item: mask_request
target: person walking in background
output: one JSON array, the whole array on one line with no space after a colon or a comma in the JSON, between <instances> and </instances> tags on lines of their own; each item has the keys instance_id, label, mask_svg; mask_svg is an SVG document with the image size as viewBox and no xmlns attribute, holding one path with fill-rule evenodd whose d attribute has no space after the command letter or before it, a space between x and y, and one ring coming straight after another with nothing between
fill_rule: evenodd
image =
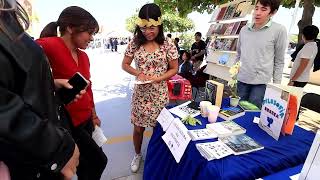
<instances>
[{"instance_id":1,"label":"person walking in background","mask_svg":"<svg viewBox=\"0 0 320 180\"><path fill-rule=\"evenodd\" d=\"M296 57L291 70L290 76L290 80L288 84L289 86L303 87L308 83L311 69L312 69L314 62L315 59L318 53L318 49L319 49L316 42L315 41L318 35L319 31L318 27L317 27L313 25L309 25L304 28L302 32L302 37L304 44L303 48L299 51Z\"/></svg>"},{"instance_id":2,"label":"person walking in background","mask_svg":"<svg viewBox=\"0 0 320 180\"><path fill-rule=\"evenodd\" d=\"M194 73L199 70L204 58L204 55L206 51L206 44L202 39L201 41L202 34L200 32L196 32L195 35L195 41L197 41L193 43L191 49L191 60L193 63L193 67Z\"/></svg>"},{"instance_id":3,"label":"person walking in background","mask_svg":"<svg viewBox=\"0 0 320 180\"><path fill-rule=\"evenodd\" d=\"M117 38L114 38L113 43L114 49L116 53L117 51L118 42Z\"/></svg>"},{"instance_id":4,"label":"person walking in background","mask_svg":"<svg viewBox=\"0 0 320 180\"><path fill-rule=\"evenodd\" d=\"M237 46L237 59L235 60L241 62L240 70L237 76L238 82L238 94L242 100L251 102L261 108L267 83L269 83L273 78L273 83L281 84L282 75L283 71L285 50L287 47L287 33L284 26L272 21L271 18L277 11L280 5L280 0L256 0L255 9L253 15L253 23L246 26L241 29Z\"/></svg>"},{"instance_id":5,"label":"person walking in background","mask_svg":"<svg viewBox=\"0 0 320 180\"><path fill-rule=\"evenodd\" d=\"M111 38L109 38L109 42L111 51L113 52L114 48L113 39Z\"/></svg>"},{"instance_id":6,"label":"person walking in background","mask_svg":"<svg viewBox=\"0 0 320 180\"><path fill-rule=\"evenodd\" d=\"M90 78L90 66L89 59L86 53L83 51L93 39L94 34L98 33L99 27L97 20L88 12L81 7L71 6L64 9L56 22L49 23L43 30L46 34L57 34L57 27L59 27L61 37L49 37L38 39L37 41L43 48L49 60L52 70L53 76L56 78L70 79L76 72L80 72L88 81ZM100 126L101 122L97 115L95 110L91 85L90 83L87 88L87 92L78 102L72 102L65 106L70 114L74 128L73 136L80 150L80 160L77 172L78 180L99 180L107 164L107 158L102 149L95 142L92 138L92 133L96 126Z\"/></svg>"},{"instance_id":7,"label":"person walking in background","mask_svg":"<svg viewBox=\"0 0 320 180\"><path fill-rule=\"evenodd\" d=\"M135 76L138 81L151 81L150 83L135 85L132 98L131 121L134 127L133 130L133 141L135 150L135 154L131 163L131 168L132 172L138 172L142 157L141 152L141 147L143 139L143 134L146 127L154 127L156 124L156 119L160 112L169 101L168 90L166 80L176 74L178 69L178 54L175 45L164 39L163 26L161 18L161 10L156 4L151 3L143 6L139 11L138 18L133 40L128 44L122 64L122 68L127 72ZM133 59L135 62L135 69L131 65Z\"/></svg>"},{"instance_id":8,"label":"person walking in background","mask_svg":"<svg viewBox=\"0 0 320 180\"><path fill-rule=\"evenodd\" d=\"M0 166L5 167L7 178L9 175L8 170L9 168L11 180L70 180L75 173L79 158L79 150L73 139L69 133L61 124L62 121L67 121L66 117L59 113L54 92L55 88L59 88L63 87L70 88L70 84L68 84L66 79L58 79L54 81L51 75L50 67L42 50L24 31L23 27L28 28L29 22L27 18L27 14L17 1L13 1L1 0L0 13L0 121ZM1 174L0 179L5 178Z\"/></svg>"}]
</instances>

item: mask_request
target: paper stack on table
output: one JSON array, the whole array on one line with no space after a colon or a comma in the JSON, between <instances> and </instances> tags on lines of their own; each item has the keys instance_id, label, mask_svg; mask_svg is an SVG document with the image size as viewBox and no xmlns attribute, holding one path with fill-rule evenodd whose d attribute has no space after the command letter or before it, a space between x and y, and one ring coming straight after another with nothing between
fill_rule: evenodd
<instances>
[{"instance_id":1,"label":"paper stack on table","mask_svg":"<svg viewBox=\"0 0 320 180\"><path fill-rule=\"evenodd\" d=\"M219 159L230 155L233 154L233 151L221 141L214 141L216 142L200 143L196 144L196 148L197 148L201 155L209 161L216 159Z\"/></svg>"},{"instance_id":2,"label":"paper stack on table","mask_svg":"<svg viewBox=\"0 0 320 180\"><path fill-rule=\"evenodd\" d=\"M217 138L217 135L211 131L207 129L196 129L194 130L188 130L188 132L193 142L194 141L201 140L210 139Z\"/></svg>"}]
</instances>

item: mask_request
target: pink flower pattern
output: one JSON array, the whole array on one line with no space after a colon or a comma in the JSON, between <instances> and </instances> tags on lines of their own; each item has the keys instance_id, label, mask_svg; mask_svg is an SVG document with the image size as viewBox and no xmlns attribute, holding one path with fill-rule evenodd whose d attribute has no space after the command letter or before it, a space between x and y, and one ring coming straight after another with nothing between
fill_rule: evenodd
<instances>
[{"instance_id":1,"label":"pink flower pattern","mask_svg":"<svg viewBox=\"0 0 320 180\"><path fill-rule=\"evenodd\" d=\"M156 120L160 112L169 101L167 82L163 81L159 83L146 84L140 85L135 85L131 105L131 123L137 126L144 127L154 127L156 124ZM134 58L136 69L145 74L151 76L160 76L168 71L169 63L170 61L178 59L178 53L176 48L174 44L167 41L164 42L156 51L151 53L146 51L143 46L137 47L132 40L128 45L124 55Z\"/></svg>"}]
</instances>

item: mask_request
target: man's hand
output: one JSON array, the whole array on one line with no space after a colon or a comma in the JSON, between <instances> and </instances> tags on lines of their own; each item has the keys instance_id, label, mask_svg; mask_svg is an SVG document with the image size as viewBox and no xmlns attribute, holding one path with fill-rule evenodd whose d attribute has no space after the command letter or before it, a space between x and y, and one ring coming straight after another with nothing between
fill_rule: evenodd
<instances>
[{"instance_id":1,"label":"man's hand","mask_svg":"<svg viewBox=\"0 0 320 180\"><path fill-rule=\"evenodd\" d=\"M67 163L63 168L61 171L62 175L63 175L65 180L71 180L74 175L75 175L77 168L77 167L79 163L79 157L80 155L79 150L76 144L75 147L75 148L72 156Z\"/></svg>"},{"instance_id":2,"label":"man's hand","mask_svg":"<svg viewBox=\"0 0 320 180\"><path fill-rule=\"evenodd\" d=\"M294 84L294 82L293 81L289 81L288 86L293 86Z\"/></svg>"}]
</instances>

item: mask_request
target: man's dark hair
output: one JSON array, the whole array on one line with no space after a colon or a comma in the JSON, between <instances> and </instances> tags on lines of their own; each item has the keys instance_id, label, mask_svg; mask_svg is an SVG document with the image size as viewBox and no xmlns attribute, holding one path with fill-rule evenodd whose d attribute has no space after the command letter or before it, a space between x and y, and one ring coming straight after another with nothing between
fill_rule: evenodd
<instances>
[{"instance_id":1,"label":"man's dark hair","mask_svg":"<svg viewBox=\"0 0 320 180\"><path fill-rule=\"evenodd\" d=\"M273 13L278 10L281 2L280 0L257 0L256 5L259 1L260 4L266 7L270 7L271 10L270 13Z\"/></svg>"},{"instance_id":2,"label":"man's dark hair","mask_svg":"<svg viewBox=\"0 0 320 180\"><path fill-rule=\"evenodd\" d=\"M159 17L161 17L161 11L158 5L157 5L153 3L148 3L150 4L145 4L140 10L138 16L139 18L148 20L151 19L158 20ZM134 40L135 44L139 47L147 42L147 40L140 29L138 25L137 24L135 29L134 36ZM158 35L155 39L155 41L159 44L163 44L165 40L163 29L163 24L162 24L157 27L159 27L159 31Z\"/></svg>"},{"instance_id":3,"label":"man's dark hair","mask_svg":"<svg viewBox=\"0 0 320 180\"><path fill-rule=\"evenodd\" d=\"M196 32L195 35L195 36L199 36L202 37L202 34L200 32Z\"/></svg>"},{"instance_id":4,"label":"man's dark hair","mask_svg":"<svg viewBox=\"0 0 320 180\"><path fill-rule=\"evenodd\" d=\"M304 36L306 40L313 40L317 38L319 31L318 27L313 25L309 25L307 26L303 29L302 33Z\"/></svg>"},{"instance_id":5,"label":"man's dark hair","mask_svg":"<svg viewBox=\"0 0 320 180\"><path fill-rule=\"evenodd\" d=\"M173 36L170 34L171 33L167 34L167 37L171 38Z\"/></svg>"},{"instance_id":6,"label":"man's dark hair","mask_svg":"<svg viewBox=\"0 0 320 180\"><path fill-rule=\"evenodd\" d=\"M181 40L179 38L176 38L174 39L177 43Z\"/></svg>"}]
</instances>

